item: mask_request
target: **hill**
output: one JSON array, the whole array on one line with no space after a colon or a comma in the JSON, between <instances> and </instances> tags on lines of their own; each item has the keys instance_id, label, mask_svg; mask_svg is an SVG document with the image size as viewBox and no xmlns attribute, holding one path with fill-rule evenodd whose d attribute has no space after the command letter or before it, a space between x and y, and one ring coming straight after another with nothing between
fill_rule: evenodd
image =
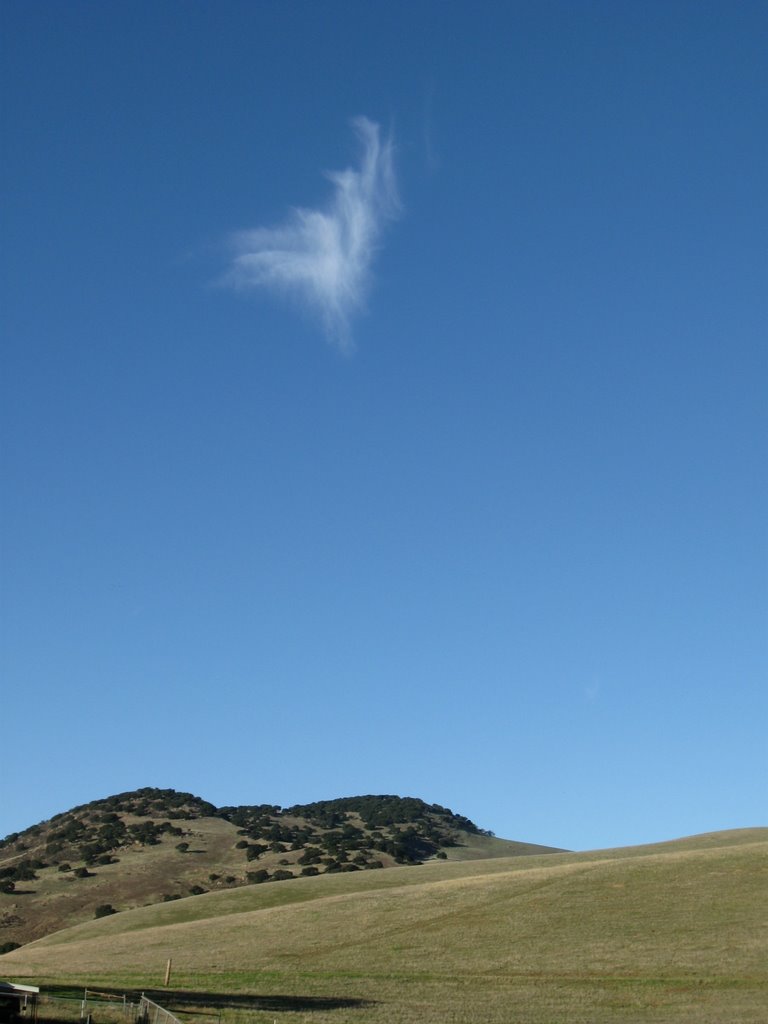
<instances>
[{"instance_id":1,"label":"hill","mask_svg":"<svg viewBox=\"0 0 768 1024\"><path fill-rule=\"evenodd\" d=\"M84 804L7 838L0 843L0 952L80 922L126 910L260 883L422 864L430 859L470 859L548 853L550 848L498 839L465 817L438 805L392 795L351 797L283 808L270 804L218 807L194 795L167 789L144 788Z\"/></svg>"},{"instance_id":2,"label":"hill","mask_svg":"<svg viewBox=\"0 0 768 1024\"><path fill-rule=\"evenodd\" d=\"M156 998L179 1011L218 1012L224 1024L268 1024L279 1014L282 1024L296 1024L307 1019L352 1024L430 1024L484 1022L491 1024L616 1024L763 1024L768 1000L768 828L704 835L645 847L469 861L435 861L394 871L365 871L300 878L289 885L250 886L133 910L59 932L6 955L2 966L14 980L112 986L122 991L160 986L167 957L174 958L174 987Z\"/></svg>"}]
</instances>

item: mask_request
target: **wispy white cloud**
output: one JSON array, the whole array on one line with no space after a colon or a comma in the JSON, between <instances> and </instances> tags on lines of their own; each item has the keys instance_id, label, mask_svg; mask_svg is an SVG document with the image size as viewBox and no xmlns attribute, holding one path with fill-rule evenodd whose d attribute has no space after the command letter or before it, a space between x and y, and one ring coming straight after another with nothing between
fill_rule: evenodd
<instances>
[{"instance_id":1,"label":"wispy white cloud","mask_svg":"<svg viewBox=\"0 0 768 1024\"><path fill-rule=\"evenodd\" d=\"M601 682L599 678L595 677L590 684L586 685L583 690L586 701L591 704L595 704L599 699L601 692Z\"/></svg>"},{"instance_id":2,"label":"wispy white cloud","mask_svg":"<svg viewBox=\"0 0 768 1024\"><path fill-rule=\"evenodd\" d=\"M258 228L239 232L230 239L234 255L224 280L229 286L244 290L268 288L296 297L318 315L329 338L343 348L351 348L350 319L363 305L370 282L370 267L383 226L399 209L391 137L382 137L379 125L361 116L352 122L362 149L359 166L326 174L333 186L333 195L324 209L294 208L284 224L271 228Z\"/></svg>"}]
</instances>

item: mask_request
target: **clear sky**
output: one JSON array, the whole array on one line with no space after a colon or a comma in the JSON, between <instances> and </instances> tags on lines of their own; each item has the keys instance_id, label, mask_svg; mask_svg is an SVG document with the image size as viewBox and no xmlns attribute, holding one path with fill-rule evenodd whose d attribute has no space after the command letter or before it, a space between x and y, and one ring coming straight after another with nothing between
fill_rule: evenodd
<instances>
[{"instance_id":1,"label":"clear sky","mask_svg":"<svg viewBox=\"0 0 768 1024\"><path fill-rule=\"evenodd\" d=\"M292 803L366 793L399 793L443 804L504 837L579 849L652 841L712 830L766 824L767 660L766 316L768 7L763 2L450 2L6 1L2 5L2 692L0 835L24 828L76 804L145 785L191 791L217 804Z\"/></svg>"}]
</instances>

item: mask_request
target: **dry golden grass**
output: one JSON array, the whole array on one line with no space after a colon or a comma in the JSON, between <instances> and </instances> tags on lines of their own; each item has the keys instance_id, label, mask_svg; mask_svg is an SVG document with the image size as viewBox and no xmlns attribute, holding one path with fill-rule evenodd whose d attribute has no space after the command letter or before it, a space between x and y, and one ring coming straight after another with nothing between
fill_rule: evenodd
<instances>
[{"instance_id":1,"label":"dry golden grass","mask_svg":"<svg viewBox=\"0 0 768 1024\"><path fill-rule=\"evenodd\" d=\"M76 880L71 873L60 873L55 865L38 870L36 881L17 884L17 892L0 896L0 922L12 917L20 923L9 929L7 937L27 943L65 925L92 919L98 904L110 903L118 910L155 903L166 893L179 893L186 897L194 884L210 889L209 873L230 874L245 882L246 865L242 852L235 849L234 844L239 837L235 826L219 818L201 818L191 822L183 821L173 822L189 832L184 838L190 843L190 852L182 854L175 847L179 837L167 836L155 846L133 845L118 851L119 863L90 867L91 877ZM126 816L127 823L144 820Z\"/></svg>"},{"instance_id":2,"label":"dry golden grass","mask_svg":"<svg viewBox=\"0 0 768 1024\"><path fill-rule=\"evenodd\" d=\"M320 877L208 895L89 922L6 955L3 966L9 975L145 988L159 985L167 957L174 958L174 986L199 992L251 995L251 1003L225 1009L228 1024L273 1020L278 1009L285 1024L307 1019L374 1024L397 1022L595 1022L687 1022L699 1024L764 1024L768 1017L768 829L714 835L645 848L463 863L436 863L417 868ZM337 1002L324 1010L311 1002L320 998Z\"/></svg>"},{"instance_id":3,"label":"dry golden grass","mask_svg":"<svg viewBox=\"0 0 768 1024\"><path fill-rule=\"evenodd\" d=\"M0 929L3 939L27 943L77 923L92 920L97 907L106 903L121 911L162 902L164 896L188 896L194 886L216 892L247 884L247 871L262 869L272 873L281 868L300 876L302 849L267 850L255 862L248 862L245 851L236 844L243 839L236 825L218 816L191 819L169 819L171 824L182 829L189 849L182 853L177 848L180 836L166 835L155 845L132 844L116 850L119 863L90 866L88 878L75 878L72 872L60 872L56 863L37 869L35 881L18 884L16 893L0 894ZM448 858L459 860L547 853L547 848L458 831L458 844L450 849ZM47 861L44 830L32 839L24 856ZM15 865L22 855L12 848L0 850L0 867ZM123 819L127 825L145 824L148 819L124 812ZM387 868L395 865L394 857L377 850L376 858ZM306 825L305 819L284 817L283 825ZM352 825L364 826L359 816L352 815ZM63 855L75 867L84 863Z\"/></svg>"}]
</instances>

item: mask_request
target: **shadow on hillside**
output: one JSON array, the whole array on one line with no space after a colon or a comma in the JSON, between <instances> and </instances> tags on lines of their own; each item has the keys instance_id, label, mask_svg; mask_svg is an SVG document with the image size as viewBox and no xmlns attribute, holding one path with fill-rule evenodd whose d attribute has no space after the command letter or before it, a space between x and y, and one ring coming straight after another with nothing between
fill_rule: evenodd
<instances>
[{"instance_id":1,"label":"shadow on hillside","mask_svg":"<svg viewBox=\"0 0 768 1024\"><path fill-rule=\"evenodd\" d=\"M374 1001L347 997L319 996L238 994L188 991L171 989L144 989L143 994L159 1005L173 1013L181 1016L196 1012L200 1014L207 1010L211 1013L225 1009L284 1012L304 1012L362 1008L375 1005ZM82 996L83 988L69 985L49 985L42 990L47 994L72 997L77 994ZM122 996L124 991L112 988L102 988L99 993ZM40 1023L55 1024L54 1018L40 1013ZM141 993L126 993L129 999L137 1001Z\"/></svg>"},{"instance_id":2,"label":"shadow on hillside","mask_svg":"<svg viewBox=\"0 0 768 1024\"><path fill-rule=\"evenodd\" d=\"M173 1012L180 1013L197 1010L242 1009L249 1010L306 1012L316 1010L325 1010L359 1008L374 1005L371 1001L356 998L290 995L264 995L213 993L207 993L173 990L157 990L144 992L149 998Z\"/></svg>"}]
</instances>

